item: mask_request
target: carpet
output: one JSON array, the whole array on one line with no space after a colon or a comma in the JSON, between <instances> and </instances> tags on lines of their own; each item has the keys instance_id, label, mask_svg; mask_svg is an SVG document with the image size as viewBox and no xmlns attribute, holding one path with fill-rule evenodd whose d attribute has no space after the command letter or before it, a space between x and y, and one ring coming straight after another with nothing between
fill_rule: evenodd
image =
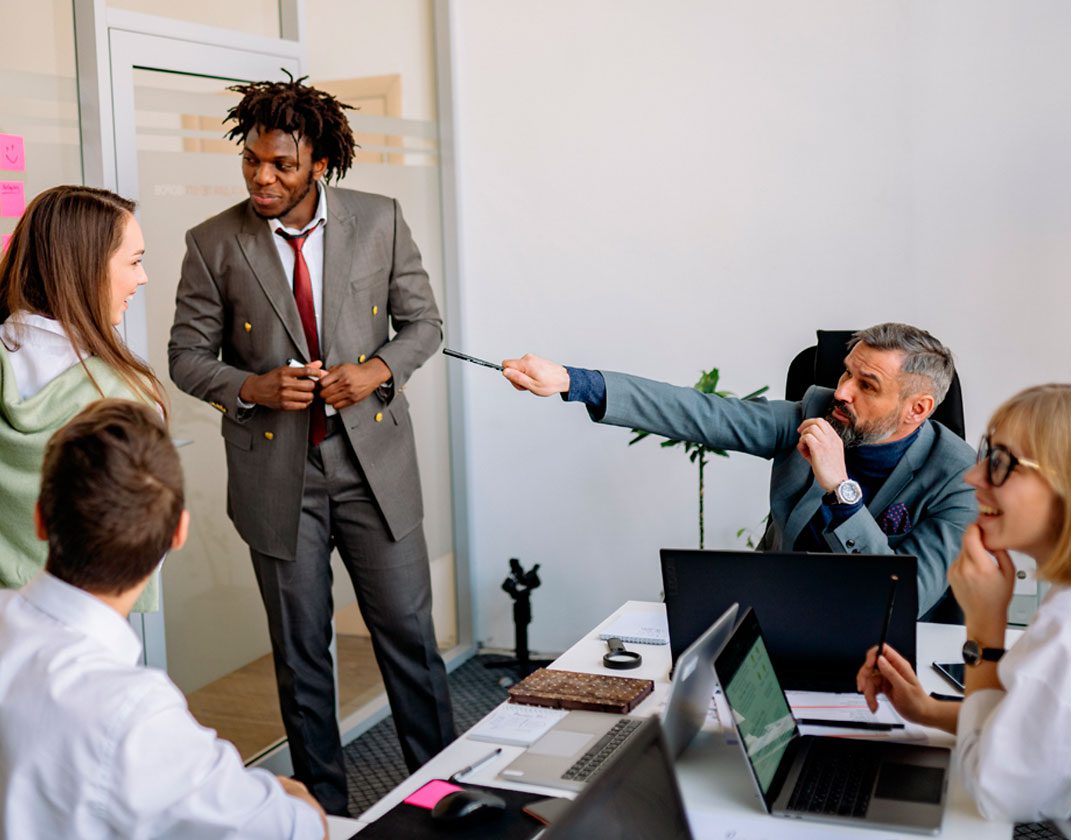
<instances>
[{"instance_id":1,"label":"carpet","mask_svg":"<svg viewBox=\"0 0 1071 840\"><path fill-rule=\"evenodd\" d=\"M346 766L350 814L357 817L409 776L402 756L392 718L387 717L345 747L344 756ZM462 734L508 697L507 688L515 679L513 672L507 669L487 668L487 664L499 663L506 657L488 654L473 657L453 671L448 677L457 731Z\"/></svg>"}]
</instances>

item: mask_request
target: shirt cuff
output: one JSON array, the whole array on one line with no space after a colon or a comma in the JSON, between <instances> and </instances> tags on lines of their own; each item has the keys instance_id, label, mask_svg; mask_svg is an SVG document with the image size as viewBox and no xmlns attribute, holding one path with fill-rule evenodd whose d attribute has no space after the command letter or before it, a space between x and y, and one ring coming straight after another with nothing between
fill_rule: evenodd
<instances>
[{"instance_id":1,"label":"shirt cuff","mask_svg":"<svg viewBox=\"0 0 1071 840\"><path fill-rule=\"evenodd\" d=\"M838 504L824 505L830 513L830 521L826 530L834 530L849 519L864 507L864 502L861 500L853 504L849 505Z\"/></svg>"},{"instance_id":2,"label":"shirt cuff","mask_svg":"<svg viewBox=\"0 0 1071 840\"><path fill-rule=\"evenodd\" d=\"M247 403L240 397L236 397L236 401L238 408L244 411L251 411L256 407L256 403Z\"/></svg>"},{"instance_id":3,"label":"shirt cuff","mask_svg":"<svg viewBox=\"0 0 1071 840\"><path fill-rule=\"evenodd\" d=\"M565 401L577 401L582 402L590 408L604 411L606 404L606 388L605 379L600 371L566 366L566 370L569 376L570 384L569 391L560 396Z\"/></svg>"},{"instance_id":4,"label":"shirt cuff","mask_svg":"<svg viewBox=\"0 0 1071 840\"><path fill-rule=\"evenodd\" d=\"M988 688L974 691L962 701L957 724L957 742L961 743L965 740L976 737L981 731L989 717L1005 696L1006 692L1000 689Z\"/></svg>"}]
</instances>

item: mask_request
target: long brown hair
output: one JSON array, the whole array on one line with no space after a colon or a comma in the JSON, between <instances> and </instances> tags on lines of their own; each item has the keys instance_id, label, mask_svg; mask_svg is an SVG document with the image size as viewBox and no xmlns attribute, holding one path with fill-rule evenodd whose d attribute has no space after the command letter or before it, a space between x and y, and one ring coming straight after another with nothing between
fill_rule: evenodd
<instances>
[{"instance_id":1,"label":"long brown hair","mask_svg":"<svg viewBox=\"0 0 1071 840\"><path fill-rule=\"evenodd\" d=\"M119 247L127 220L134 212L135 203L106 190L81 186L56 186L41 193L32 200L18 222L0 262L0 323L16 313L29 312L57 320L79 352L99 357L136 393L159 405L166 418L167 404L162 387L149 366L130 351L110 321L111 286L108 269L109 261ZM82 359L82 366L98 391L105 395Z\"/></svg>"}]
</instances>

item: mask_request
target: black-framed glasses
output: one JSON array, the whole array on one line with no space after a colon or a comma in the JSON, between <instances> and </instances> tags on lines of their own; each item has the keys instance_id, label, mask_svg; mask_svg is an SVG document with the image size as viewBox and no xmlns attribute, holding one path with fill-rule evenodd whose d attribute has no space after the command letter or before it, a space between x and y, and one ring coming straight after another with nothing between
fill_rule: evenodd
<instances>
[{"instance_id":1,"label":"black-framed glasses","mask_svg":"<svg viewBox=\"0 0 1071 840\"><path fill-rule=\"evenodd\" d=\"M1030 459L1016 457L1006 446L998 444L992 444L988 434L982 438L978 450L976 464L986 463L988 483L995 488L1004 484L1016 467L1020 466L1041 471L1042 467L1039 463Z\"/></svg>"}]
</instances>

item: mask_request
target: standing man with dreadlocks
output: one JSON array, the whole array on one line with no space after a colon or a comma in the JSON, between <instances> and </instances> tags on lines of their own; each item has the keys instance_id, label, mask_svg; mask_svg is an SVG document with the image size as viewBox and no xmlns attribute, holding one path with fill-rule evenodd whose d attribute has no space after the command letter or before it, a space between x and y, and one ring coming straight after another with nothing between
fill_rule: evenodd
<instances>
[{"instance_id":1,"label":"standing man with dreadlocks","mask_svg":"<svg viewBox=\"0 0 1071 840\"><path fill-rule=\"evenodd\" d=\"M455 737L444 664L438 653L431 618L431 586L414 441L403 385L441 341L441 319L418 251L395 199L325 186L349 170L356 145L341 103L326 93L291 79L234 86L244 98L228 112L229 137L242 143L242 166L250 198L189 230L169 349L170 374L178 387L220 410L228 467L228 513L248 546L268 619L281 706L296 776L331 814L346 814L347 798L330 651L332 612L330 552L336 545L351 579L385 684L406 763L412 772Z\"/></svg>"}]
</instances>

